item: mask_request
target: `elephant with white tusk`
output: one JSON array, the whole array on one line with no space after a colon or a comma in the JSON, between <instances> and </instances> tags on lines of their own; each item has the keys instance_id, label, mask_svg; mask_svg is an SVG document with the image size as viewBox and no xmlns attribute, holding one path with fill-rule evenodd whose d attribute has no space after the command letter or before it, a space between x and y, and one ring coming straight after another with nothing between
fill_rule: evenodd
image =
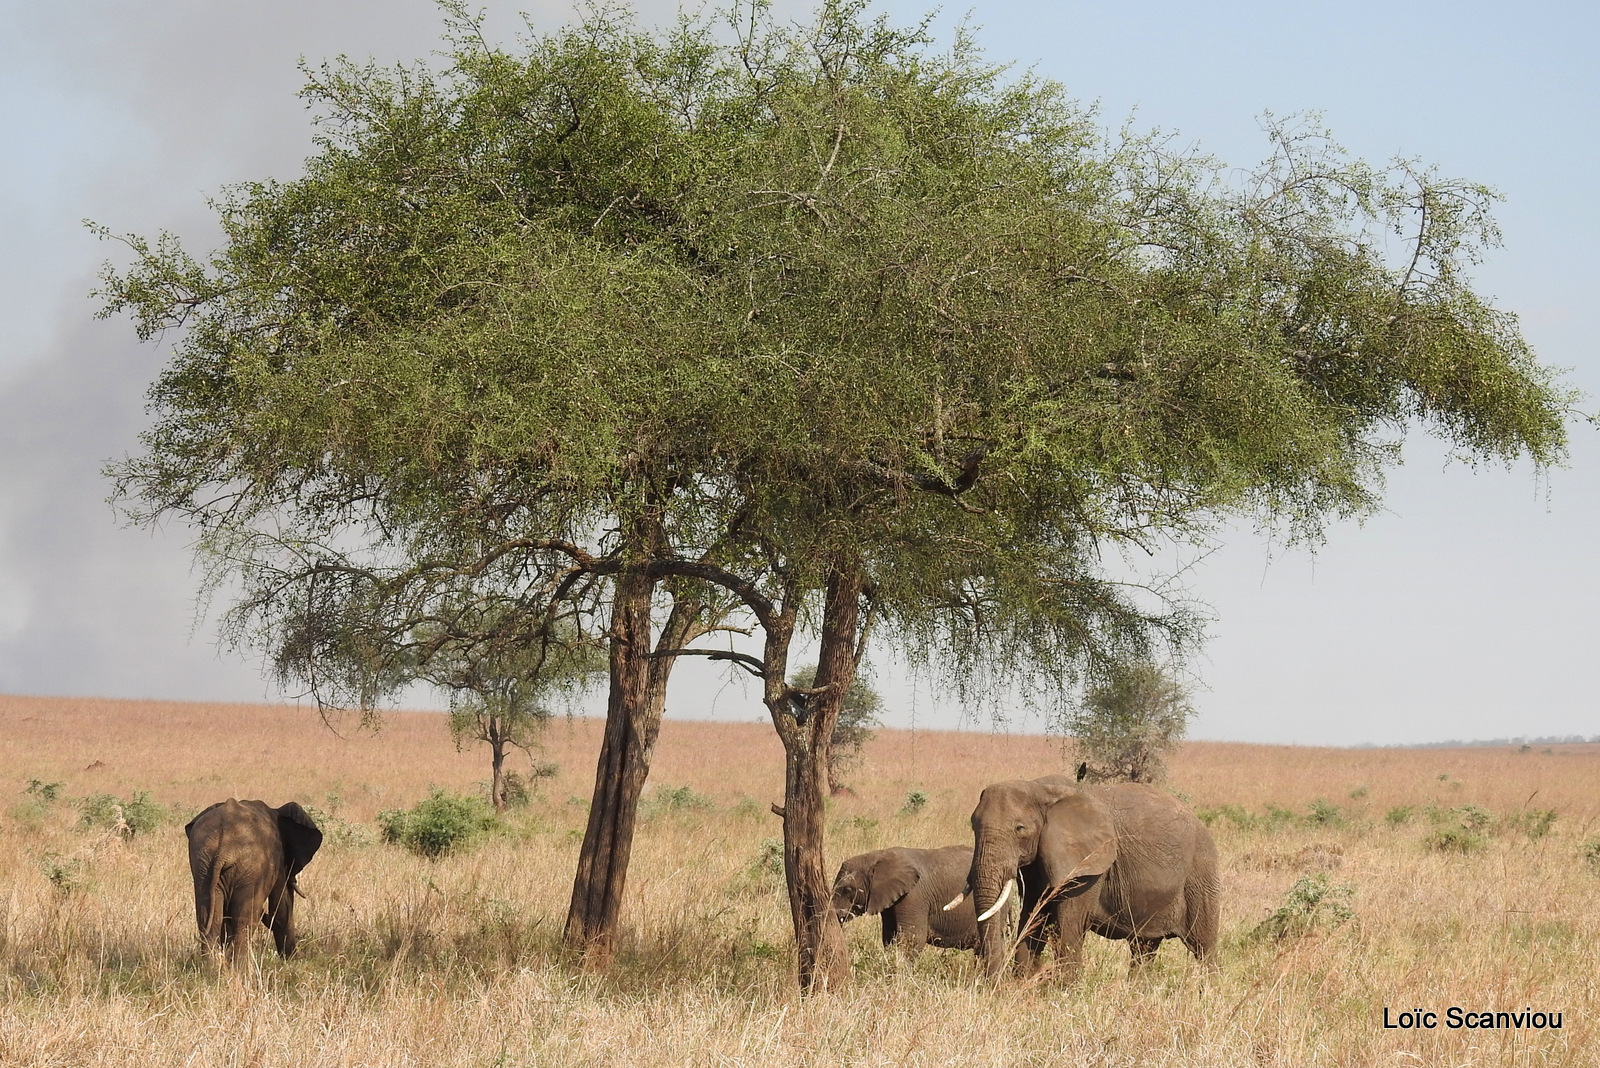
<instances>
[{"instance_id":1,"label":"elephant with white tusk","mask_svg":"<svg viewBox=\"0 0 1600 1068\"><path fill-rule=\"evenodd\" d=\"M1218 855L1208 830L1190 810L1166 793L1139 783L1081 787L1067 776L1053 775L1034 780L998 783L985 788L972 817L975 855L963 890L948 906L968 899L977 908L978 948L984 971L993 976L1006 964L1005 907L1012 894L1021 895L1021 927L1013 961L1025 973L1032 971L1048 937L1061 970L1070 978L1079 971L1084 932L1129 941L1133 967L1150 961L1163 938L1180 938L1198 960L1209 963L1217 941L1219 918Z\"/></svg>"}]
</instances>

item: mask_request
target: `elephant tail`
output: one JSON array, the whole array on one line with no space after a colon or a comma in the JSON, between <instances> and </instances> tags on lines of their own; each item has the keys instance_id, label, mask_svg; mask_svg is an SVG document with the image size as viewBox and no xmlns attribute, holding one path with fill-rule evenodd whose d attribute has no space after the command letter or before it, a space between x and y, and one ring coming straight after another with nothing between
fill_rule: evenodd
<instances>
[{"instance_id":1,"label":"elephant tail","mask_svg":"<svg viewBox=\"0 0 1600 1068\"><path fill-rule=\"evenodd\" d=\"M216 946L221 943L223 932L223 923L226 911L221 865L213 865L207 890L205 919L201 926L203 940L207 945Z\"/></svg>"}]
</instances>

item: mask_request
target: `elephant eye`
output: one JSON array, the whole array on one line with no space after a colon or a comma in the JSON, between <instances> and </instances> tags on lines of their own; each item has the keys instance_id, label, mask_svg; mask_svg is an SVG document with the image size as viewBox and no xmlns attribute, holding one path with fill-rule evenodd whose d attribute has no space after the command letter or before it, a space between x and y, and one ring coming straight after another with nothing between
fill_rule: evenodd
<instances>
[{"instance_id":1,"label":"elephant eye","mask_svg":"<svg viewBox=\"0 0 1600 1068\"><path fill-rule=\"evenodd\" d=\"M1016 824L1015 830L1018 835L1024 835L1028 832L1026 826L1022 824Z\"/></svg>"}]
</instances>

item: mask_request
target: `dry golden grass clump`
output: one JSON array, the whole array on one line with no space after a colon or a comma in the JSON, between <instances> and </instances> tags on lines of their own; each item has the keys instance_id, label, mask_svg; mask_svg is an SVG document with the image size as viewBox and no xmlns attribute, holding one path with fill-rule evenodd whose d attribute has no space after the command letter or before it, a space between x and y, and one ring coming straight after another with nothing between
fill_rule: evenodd
<instances>
[{"instance_id":1,"label":"dry golden grass clump","mask_svg":"<svg viewBox=\"0 0 1600 1068\"><path fill-rule=\"evenodd\" d=\"M578 973L558 948L599 737L595 722L556 721L540 759L560 766L495 834L433 862L376 839L377 812L410 806L434 788L473 793L488 770L483 754L454 752L442 715L395 713L378 734L333 735L305 708L0 697L0 1065L1100 1065L1599 1065L1600 747L1342 750L1190 743L1172 762L1169 784L1209 819L1224 861L1224 933L1218 972L1207 974L1171 943L1143 976L1128 978L1126 946L1091 937L1081 986L981 982L969 954L930 950L910 965L878 949L875 920L851 924L856 980L845 990L802 1000L794 990L785 899L772 843L780 831L766 806L781 796L781 750L764 724L666 723L633 855L622 952L607 975ZM301 955L280 963L263 928L250 966L223 972L197 945L182 822L225 796L298 801L321 812L329 841L302 878ZM894 843L929 847L971 838L966 819L984 783L1062 770L1059 741L1035 736L881 731L831 812L829 860ZM1447 1009L1561 1012L1561 1030L1449 1030L1442 1016ZM1434 1030L1384 1029L1385 1009L1439 1011Z\"/></svg>"}]
</instances>

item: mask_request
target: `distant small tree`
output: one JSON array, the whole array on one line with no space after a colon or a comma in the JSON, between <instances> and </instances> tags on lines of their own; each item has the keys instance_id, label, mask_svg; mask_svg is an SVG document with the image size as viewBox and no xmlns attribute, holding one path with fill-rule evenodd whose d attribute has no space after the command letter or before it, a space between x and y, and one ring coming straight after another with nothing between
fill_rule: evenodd
<instances>
[{"instance_id":1,"label":"distant small tree","mask_svg":"<svg viewBox=\"0 0 1600 1068\"><path fill-rule=\"evenodd\" d=\"M1156 782L1165 777L1164 755L1178 746L1194 713L1187 691L1161 667L1148 661L1138 661L1115 672L1109 680L1088 690L1081 707L1066 716L1063 725L1074 740L1079 759L1078 778L1098 782Z\"/></svg>"},{"instance_id":2,"label":"distant small tree","mask_svg":"<svg viewBox=\"0 0 1600 1068\"><path fill-rule=\"evenodd\" d=\"M549 705L552 698L569 695L604 677L607 667L604 652L598 646L572 641L556 645L539 645L483 660L460 660L453 671L437 679L451 689L450 730L458 751L469 741L487 742L491 751L490 800L496 812L504 812L508 803L508 780L504 762L510 749L519 748L531 758L540 732L551 713Z\"/></svg>"},{"instance_id":3,"label":"distant small tree","mask_svg":"<svg viewBox=\"0 0 1600 1068\"><path fill-rule=\"evenodd\" d=\"M882 709L882 698L870 683L858 677L854 681L845 699L839 716L831 735L831 744L826 772L830 794L837 796L847 791L848 786L841 781L840 775L858 765L864 745L875 736L874 728L882 725L879 716ZM808 690L815 685L817 665L809 665L791 678L790 685L798 690Z\"/></svg>"}]
</instances>

